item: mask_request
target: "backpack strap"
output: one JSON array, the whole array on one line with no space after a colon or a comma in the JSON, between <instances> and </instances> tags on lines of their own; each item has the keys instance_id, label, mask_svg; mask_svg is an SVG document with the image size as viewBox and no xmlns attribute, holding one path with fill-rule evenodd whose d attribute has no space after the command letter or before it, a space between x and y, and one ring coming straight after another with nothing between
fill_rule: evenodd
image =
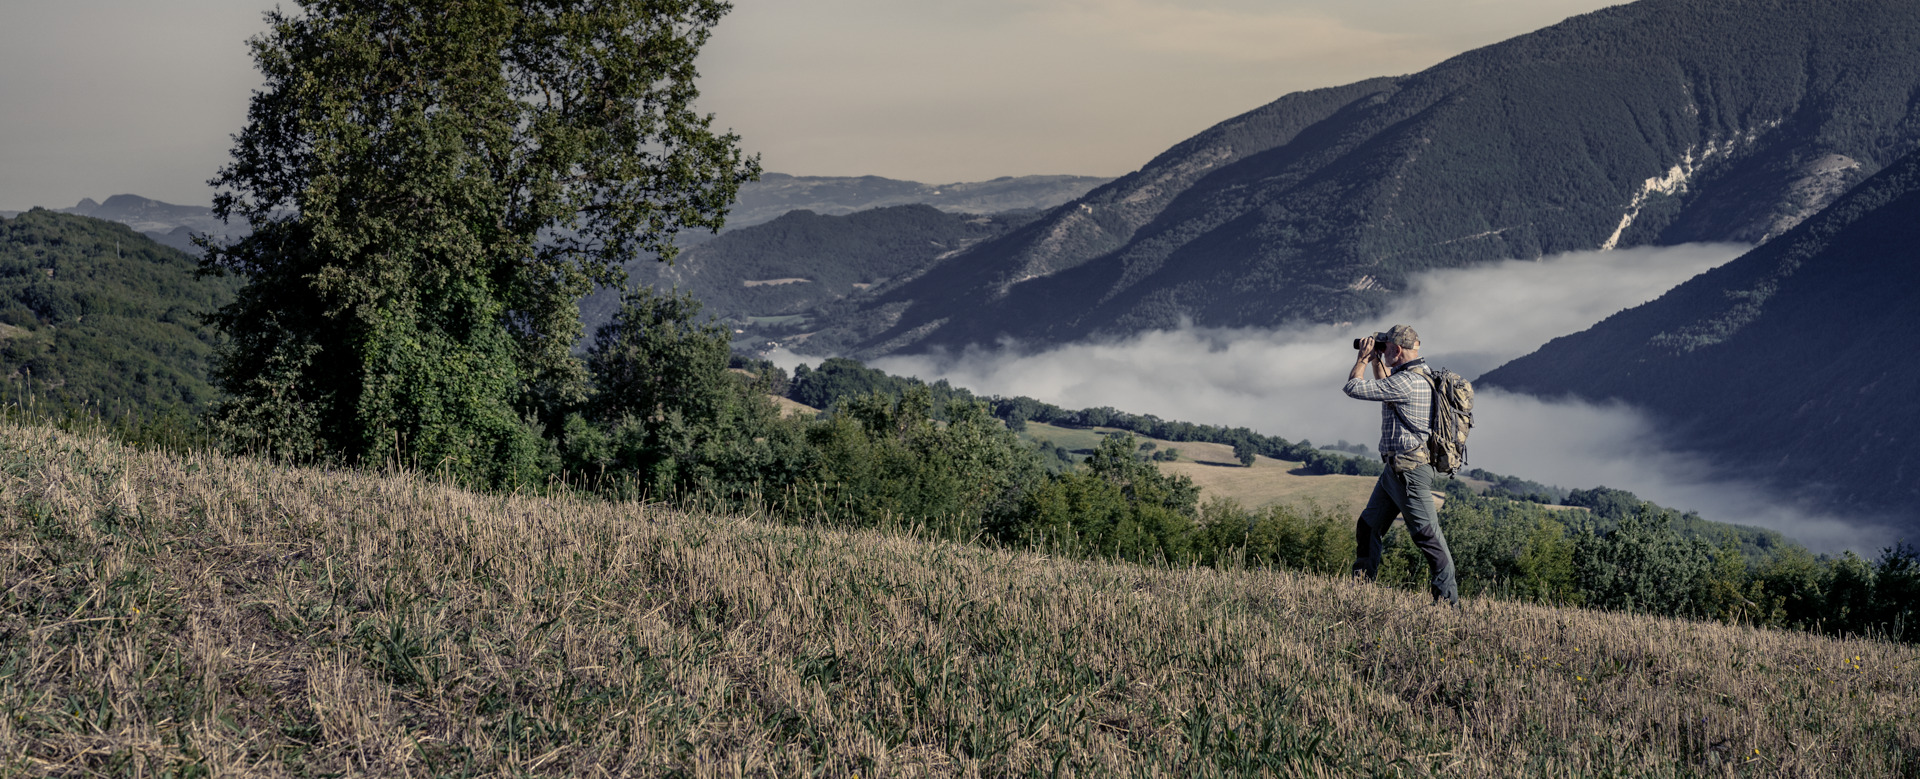
<instances>
[{"instance_id":1,"label":"backpack strap","mask_svg":"<svg viewBox=\"0 0 1920 779\"><path fill-rule=\"evenodd\" d=\"M1405 371L1414 373L1425 379L1429 386L1431 393L1429 407L1429 425L1426 435L1429 443L1432 439L1436 425L1439 406L1439 390L1430 370L1421 360L1404 368L1395 371L1397 373ZM1393 403L1392 407L1396 416L1405 427L1412 427L1402 412L1398 403ZM1423 455L1426 442L1423 442L1421 451Z\"/></svg>"}]
</instances>

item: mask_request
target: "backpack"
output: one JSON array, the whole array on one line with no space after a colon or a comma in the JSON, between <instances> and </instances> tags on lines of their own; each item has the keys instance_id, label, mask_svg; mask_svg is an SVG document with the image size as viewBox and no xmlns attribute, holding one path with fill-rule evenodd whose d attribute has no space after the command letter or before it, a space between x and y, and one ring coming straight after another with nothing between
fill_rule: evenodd
<instances>
[{"instance_id":1,"label":"backpack","mask_svg":"<svg viewBox=\"0 0 1920 779\"><path fill-rule=\"evenodd\" d=\"M1473 424L1472 404L1474 391L1470 383L1458 374L1444 368L1434 373L1421 365L1413 371L1424 377L1433 386L1432 421L1427 445L1429 461L1435 471L1452 475L1467 464L1467 439Z\"/></svg>"}]
</instances>

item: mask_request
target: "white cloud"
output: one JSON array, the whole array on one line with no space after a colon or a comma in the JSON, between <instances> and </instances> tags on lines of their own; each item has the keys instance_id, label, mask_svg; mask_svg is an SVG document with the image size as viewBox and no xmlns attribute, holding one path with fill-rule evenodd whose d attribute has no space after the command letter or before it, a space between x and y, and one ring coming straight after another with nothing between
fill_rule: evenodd
<instances>
[{"instance_id":1,"label":"white cloud","mask_svg":"<svg viewBox=\"0 0 1920 779\"><path fill-rule=\"evenodd\" d=\"M1900 536L1897 529L1882 521L1840 518L1763 485L1747 483L1698 456L1679 452L1646 415L1625 405L1548 401L1526 395L1489 391L1476 395L1476 417L1490 422L1476 429L1471 443L1476 465L1497 472L1573 488L1616 487L1671 508L1699 511L1707 519L1775 529L1817 551L1854 550L1870 558Z\"/></svg>"},{"instance_id":2,"label":"white cloud","mask_svg":"<svg viewBox=\"0 0 1920 779\"><path fill-rule=\"evenodd\" d=\"M1196 328L1148 332L1118 341L1079 344L1030 353L1011 345L950 355L886 358L874 364L895 373L944 378L985 393L1029 396L1068 407L1108 406L1170 418L1239 425L1296 438L1371 440L1377 436L1377 413L1339 392L1352 361L1351 340L1398 323L1412 324L1421 334L1427 359L1471 377L1533 350L1550 339L1578 331L1620 309L1649 300L1683 280L1735 257L1746 247L1735 245L1692 245L1679 247L1568 254L1540 261L1515 261L1423 274L1391 312L1377 321L1343 325L1305 325L1271 330Z\"/></svg>"},{"instance_id":3,"label":"white cloud","mask_svg":"<svg viewBox=\"0 0 1920 779\"><path fill-rule=\"evenodd\" d=\"M1536 262L1516 261L1424 274L1392 312L1377 321L1344 326L1310 325L1271 330L1190 328L1145 333L1122 340L1028 352L1010 344L952 355L885 358L873 364L892 373L948 380L982 394L1024 395L1071 408L1102 406L1185 421L1248 427L1267 434L1328 443L1340 439L1372 445L1378 438L1378 407L1348 399L1340 390L1353 359L1350 340L1400 322L1418 329L1429 361L1472 377L1560 336L1582 330L1614 312L1652 299L1680 282L1734 258L1747 246L1701 245L1566 254ZM1644 415L1625 406L1552 401L1488 391L1476 399L1477 426L1471 444L1472 466L1568 488L1614 487L1673 508L1698 511L1709 519L1774 528L1816 549L1873 552L1894 538L1891 529L1821 515L1756 485L1741 483L1676 450Z\"/></svg>"}]
</instances>

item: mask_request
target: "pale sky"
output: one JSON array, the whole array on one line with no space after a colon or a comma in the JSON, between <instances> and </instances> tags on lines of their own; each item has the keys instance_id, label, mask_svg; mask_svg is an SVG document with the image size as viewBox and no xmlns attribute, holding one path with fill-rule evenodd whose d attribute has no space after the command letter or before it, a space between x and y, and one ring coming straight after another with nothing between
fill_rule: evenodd
<instances>
[{"instance_id":1,"label":"pale sky","mask_svg":"<svg viewBox=\"0 0 1920 779\"><path fill-rule=\"evenodd\" d=\"M803 175L875 175L940 184L1028 174L1123 175L1205 127L1294 91L1417 71L1454 55L1614 3L1595 0L738 0L701 57L701 108L742 135L745 149L761 154L766 170ZM224 161L258 79L244 46L271 0L0 0L0 209L55 206L131 192L174 203L207 204L212 194L205 182Z\"/></svg>"}]
</instances>

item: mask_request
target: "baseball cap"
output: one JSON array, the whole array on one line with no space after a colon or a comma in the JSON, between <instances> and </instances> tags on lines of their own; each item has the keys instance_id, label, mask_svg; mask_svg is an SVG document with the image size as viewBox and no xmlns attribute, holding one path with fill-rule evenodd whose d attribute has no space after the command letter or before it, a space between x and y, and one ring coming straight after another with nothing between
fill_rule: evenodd
<instances>
[{"instance_id":1,"label":"baseball cap","mask_svg":"<svg viewBox=\"0 0 1920 779\"><path fill-rule=\"evenodd\" d=\"M1418 334L1410 325L1398 324L1386 331L1386 339L1404 348L1414 348L1419 341Z\"/></svg>"}]
</instances>

